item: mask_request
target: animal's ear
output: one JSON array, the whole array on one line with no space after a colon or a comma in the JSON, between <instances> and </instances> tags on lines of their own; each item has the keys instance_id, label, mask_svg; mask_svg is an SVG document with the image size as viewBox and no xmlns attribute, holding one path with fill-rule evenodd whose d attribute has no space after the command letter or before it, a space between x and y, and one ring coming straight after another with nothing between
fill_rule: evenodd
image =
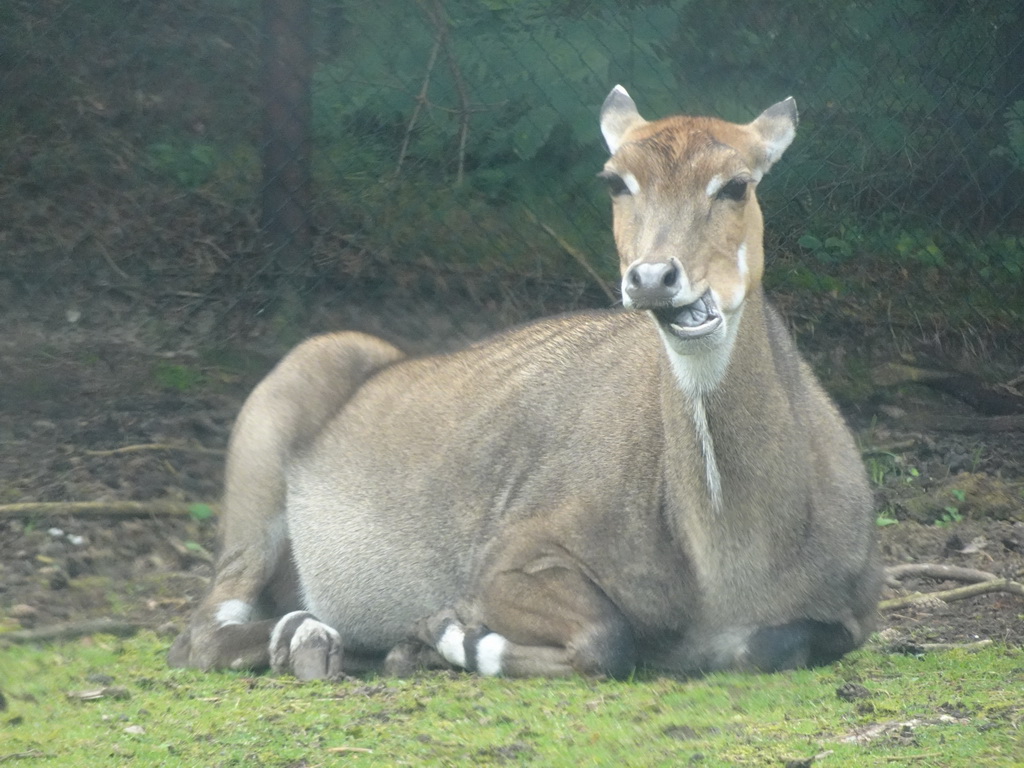
<instances>
[{"instance_id":1,"label":"animal's ear","mask_svg":"<svg viewBox=\"0 0 1024 768\"><path fill-rule=\"evenodd\" d=\"M605 99L600 112L600 127L610 153L614 154L622 143L623 137L629 129L646 122L638 113L635 103L624 88L620 85L616 85Z\"/></svg>"},{"instance_id":2,"label":"animal's ear","mask_svg":"<svg viewBox=\"0 0 1024 768\"><path fill-rule=\"evenodd\" d=\"M795 100L790 97L770 107L751 123L750 127L757 133L762 142L763 154L762 162L758 170L765 174L779 158L794 139L798 122L798 114Z\"/></svg>"}]
</instances>

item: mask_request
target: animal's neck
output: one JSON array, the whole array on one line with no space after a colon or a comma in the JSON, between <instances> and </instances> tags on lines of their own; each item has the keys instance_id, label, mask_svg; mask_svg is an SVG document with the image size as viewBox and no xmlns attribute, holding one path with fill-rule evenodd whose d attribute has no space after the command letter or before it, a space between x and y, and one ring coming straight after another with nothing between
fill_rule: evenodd
<instances>
[{"instance_id":1,"label":"animal's neck","mask_svg":"<svg viewBox=\"0 0 1024 768\"><path fill-rule=\"evenodd\" d=\"M669 379L663 383L663 403L669 463L681 465L694 463L693 446L695 442L701 467L699 472L709 513L718 514L726 502L722 478L721 456L725 450L734 455L736 451L727 443L747 438L732 434L730 426L738 423L736 414L722 414L722 409L735 409L739 403L752 415L760 410L757 400L764 390L773 388L777 374L771 363L772 355L764 322L763 296L759 288L749 294L741 312L731 319L725 342L701 354L679 355L665 342L668 365L664 375Z\"/></svg>"}]
</instances>

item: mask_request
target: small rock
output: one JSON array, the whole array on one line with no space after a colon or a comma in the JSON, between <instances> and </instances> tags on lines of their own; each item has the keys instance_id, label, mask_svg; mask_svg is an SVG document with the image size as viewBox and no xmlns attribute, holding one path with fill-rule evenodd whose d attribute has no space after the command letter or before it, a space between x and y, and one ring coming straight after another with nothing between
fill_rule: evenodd
<instances>
[{"instance_id":1,"label":"small rock","mask_svg":"<svg viewBox=\"0 0 1024 768\"><path fill-rule=\"evenodd\" d=\"M125 728L124 727L124 732L129 734L136 735L144 735L146 731L142 726L135 725L131 725Z\"/></svg>"},{"instance_id":2,"label":"small rock","mask_svg":"<svg viewBox=\"0 0 1024 768\"><path fill-rule=\"evenodd\" d=\"M22 619L34 619L38 614L38 610L33 606L26 604L15 604L7 612L10 617L21 620Z\"/></svg>"},{"instance_id":3,"label":"small rock","mask_svg":"<svg viewBox=\"0 0 1024 768\"><path fill-rule=\"evenodd\" d=\"M168 621L158 626L155 630L158 635L164 637L175 637L180 633L180 629L176 623L172 621Z\"/></svg>"}]
</instances>

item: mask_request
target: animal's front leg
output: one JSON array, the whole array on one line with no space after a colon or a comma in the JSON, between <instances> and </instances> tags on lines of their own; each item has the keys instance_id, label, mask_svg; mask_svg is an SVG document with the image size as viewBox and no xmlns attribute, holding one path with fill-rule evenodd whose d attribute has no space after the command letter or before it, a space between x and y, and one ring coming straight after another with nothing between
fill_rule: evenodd
<instances>
[{"instance_id":1,"label":"animal's front leg","mask_svg":"<svg viewBox=\"0 0 1024 768\"><path fill-rule=\"evenodd\" d=\"M481 594L478 612L484 622L466 627L452 612L443 612L429 619L422 627L421 636L451 664L486 676L530 677L534 676L555 677L577 674L622 677L628 676L638 663L632 629L617 608L599 588L579 571L563 564L534 562L523 568L503 571L491 576Z\"/></svg>"}]
</instances>

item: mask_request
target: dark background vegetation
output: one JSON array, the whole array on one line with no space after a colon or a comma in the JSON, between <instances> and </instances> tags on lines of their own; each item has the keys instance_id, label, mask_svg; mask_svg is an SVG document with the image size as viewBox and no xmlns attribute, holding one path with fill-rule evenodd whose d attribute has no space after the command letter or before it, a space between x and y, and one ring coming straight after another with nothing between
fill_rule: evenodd
<instances>
[{"instance_id":1,"label":"dark background vegetation","mask_svg":"<svg viewBox=\"0 0 1024 768\"><path fill-rule=\"evenodd\" d=\"M1024 298L1024 10L1016 0L913 0L723 3L706 0L570 0L392 0L383 4L343 0L185 0L168 4L136 0L7 0L0 16L0 301L76 300L114 293L145 305L174 307L183 322L205 309L215 320L207 325L226 336L288 295L300 312L324 293L369 298L458 295L481 308L506 307L519 317L576 305L611 303L599 281L614 286L616 276L605 195L593 178L605 158L596 121L600 103L615 82L627 86L648 118L683 111L745 121L784 96L795 95L802 114L799 138L760 189L768 223L770 288L820 322L866 323L896 336L957 341L976 352L1017 339ZM266 150L279 137L265 127L275 108L280 119L310 120L309 141L294 144L293 164ZM311 78L308 98L296 83L280 82L266 102L267 61L273 57ZM280 14L292 13L302 47L280 47Z\"/></svg>"}]
</instances>

